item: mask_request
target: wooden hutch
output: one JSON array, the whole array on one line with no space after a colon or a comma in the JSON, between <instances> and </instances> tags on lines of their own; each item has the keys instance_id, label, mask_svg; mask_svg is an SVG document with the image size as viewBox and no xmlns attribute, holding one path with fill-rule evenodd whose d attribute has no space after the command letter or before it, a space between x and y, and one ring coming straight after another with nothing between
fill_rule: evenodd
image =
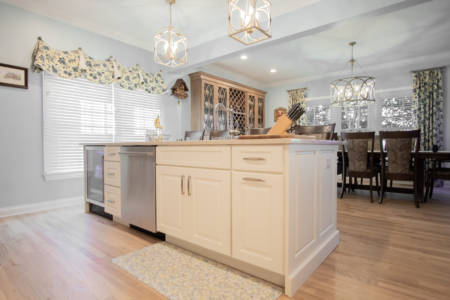
<instances>
[{"instance_id":1,"label":"wooden hutch","mask_svg":"<svg viewBox=\"0 0 450 300\"><path fill-rule=\"evenodd\" d=\"M265 128L264 105L266 92L261 90L250 87L212 75L202 72L197 72L189 75L191 88L191 130L213 129L215 122L214 109L217 104L221 103L227 108L232 108L236 113L233 121L236 129L240 129L241 133L245 133L246 128ZM220 110L218 114L219 123L223 130L226 123L226 113Z\"/></svg>"}]
</instances>

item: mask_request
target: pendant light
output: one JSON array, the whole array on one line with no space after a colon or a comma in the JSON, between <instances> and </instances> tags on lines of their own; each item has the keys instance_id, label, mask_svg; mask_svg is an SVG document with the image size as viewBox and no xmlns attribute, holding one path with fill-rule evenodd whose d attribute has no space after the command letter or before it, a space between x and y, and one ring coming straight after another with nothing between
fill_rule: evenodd
<instances>
[{"instance_id":1,"label":"pendant light","mask_svg":"<svg viewBox=\"0 0 450 300\"><path fill-rule=\"evenodd\" d=\"M249 45L266 39L271 37L271 0L228 0L228 18L229 36L246 45Z\"/></svg>"},{"instance_id":2,"label":"pendant light","mask_svg":"<svg viewBox=\"0 0 450 300\"><path fill-rule=\"evenodd\" d=\"M351 66L351 76L335 80L330 84L331 94L331 104L335 106L360 106L375 102L375 78L370 76L354 76L354 67L356 60L354 57L354 47L357 42L350 42L348 46L351 46L351 58L349 62Z\"/></svg>"},{"instance_id":3,"label":"pendant light","mask_svg":"<svg viewBox=\"0 0 450 300\"><path fill-rule=\"evenodd\" d=\"M187 57L188 53L187 48L187 39L185 35L179 31L174 28L172 24L172 5L175 4L175 0L169 0L170 6L170 21L169 26L164 28L158 33L154 37L154 62L166 66L172 67L176 67L187 63Z\"/></svg>"}]
</instances>

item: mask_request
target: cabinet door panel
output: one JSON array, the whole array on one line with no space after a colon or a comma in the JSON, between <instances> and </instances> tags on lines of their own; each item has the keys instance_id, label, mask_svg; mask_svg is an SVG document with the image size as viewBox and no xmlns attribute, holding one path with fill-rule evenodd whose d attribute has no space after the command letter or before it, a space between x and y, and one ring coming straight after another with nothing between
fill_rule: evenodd
<instances>
[{"instance_id":1,"label":"cabinet door panel","mask_svg":"<svg viewBox=\"0 0 450 300\"><path fill-rule=\"evenodd\" d=\"M232 172L232 235L233 239L232 246L232 256L238 259L281 274L283 270L283 222L284 218L283 213L283 175L279 175L244 172Z\"/></svg>"},{"instance_id":2,"label":"cabinet door panel","mask_svg":"<svg viewBox=\"0 0 450 300\"><path fill-rule=\"evenodd\" d=\"M164 233L180 238L185 238L185 233L187 232L186 221L186 207L187 203L186 188L186 177L184 168L161 166L157 166L156 171L157 176L156 181L157 218L157 230Z\"/></svg>"},{"instance_id":3,"label":"cabinet door panel","mask_svg":"<svg viewBox=\"0 0 450 300\"><path fill-rule=\"evenodd\" d=\"M188 219L192 221L192 231L191 242L208 249L227 255L231 255L231 198L230 171L199 169L190 169L187 189L190 203L192 216Z\"/></svg>"}]
</instances>

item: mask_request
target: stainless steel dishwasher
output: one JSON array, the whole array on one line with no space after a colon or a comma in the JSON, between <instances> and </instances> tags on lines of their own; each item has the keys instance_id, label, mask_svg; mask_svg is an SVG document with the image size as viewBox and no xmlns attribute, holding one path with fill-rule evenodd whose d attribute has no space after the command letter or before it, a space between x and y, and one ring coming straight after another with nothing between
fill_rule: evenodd
<instances>
[{"instance_id":1,"label":"stainless steel dishwasher","mask_svg":"<svg viewBox=\"0 0 450 300\"><path fill-rule=\"evenodd\" d=\"M142 146L135 146L131 147L121 147L120 151L121 171L121 191L122 219L127 223L152 232L156 232L156 153L156 147Z\"/></svg>"}]
</instances>

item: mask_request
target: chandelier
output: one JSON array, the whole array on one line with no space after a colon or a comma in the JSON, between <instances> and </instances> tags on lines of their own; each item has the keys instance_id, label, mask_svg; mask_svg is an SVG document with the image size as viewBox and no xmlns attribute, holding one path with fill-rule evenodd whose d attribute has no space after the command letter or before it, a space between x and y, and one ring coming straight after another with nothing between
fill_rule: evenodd
<instances>
[{"instance_id":1,"label":"chandelier","mask_svg":"<svg viewBox=\"0 0 450 300\"><path fill-rule=\"evenodd\" d=\"M229 36L246 45L255 43L271 37L271 0L228 0L228 18Z\"/></svg>"},{"instance_id":2,"label":"chandelier","mask_svg":"<svg viewBox=\"0 0 450 300\"><path fill-rule=\"evenodd\" d=\"M182 33L176 30L172 25L172 6L175 2L175 0L169 0L170 4L170 21L169 26L164 28L158 33L154 37L154 61L159 64L171 67L176 67L187 63L187 40L186 36Z\"/></svg>"},{"instance_id":3,"label":"chandelier","mask_svg":"<svg viewBox=\"0 0 450 300\"><path fill-rule=\"evenodd\" d=\"M335 106L359 106L375 102L375 78L370 76L354 76L354 66L356 62L354 55L354 47L357 42L350 42L351 50L351 59L348 61L351 65L351 76L333 81L330 85L331 91L331 104Z\"/></svg>"}]
</instances>

